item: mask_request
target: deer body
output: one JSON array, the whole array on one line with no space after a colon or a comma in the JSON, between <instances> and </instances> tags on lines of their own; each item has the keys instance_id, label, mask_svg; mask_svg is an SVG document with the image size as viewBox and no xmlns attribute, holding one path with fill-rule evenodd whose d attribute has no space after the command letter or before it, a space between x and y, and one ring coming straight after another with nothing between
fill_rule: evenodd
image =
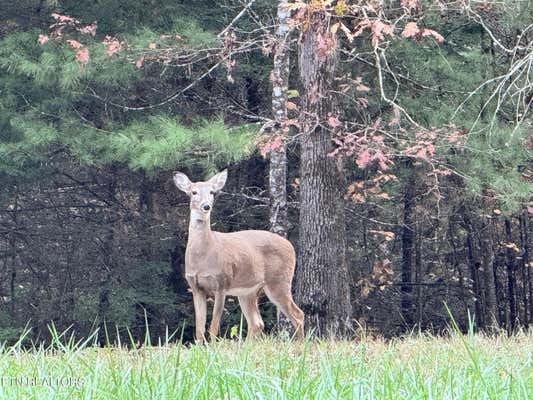
<instances>
[{"instance_id":1,"label":"deer body","mask_svg":"<svg viewBox=\"0 0 533 400\"><path fill-rule=\"evenodd\" d=\"M294 266L295 260L294 250L289 242L281 237L270 232L253 230L230 233L211 232L207 225L204 229L210 231L206 234L196 235L195 228L190 229L190 234L186 252L185 274L190 286L195 286L211 295L218 290L222 290L228 295L238 296L251 294L260 290L266 283L273 284L278 280L285 280L293 278L290 273L294 267L288 270L286 266ZM206 235L209 239L205 240Z\"/></svg>"},{"instance_id":2,"label":"deer body","mask_svg":"<svg viewBox=\"0 0 533 400\"><path fill-rule=\"evenodd\" d=\"M191 209L188 240L185 257L185 277L192 291L195 309L196 339L200 342L204 340L207 297L214 297L213 317L209 329L211 336L217 336L226 295L238 296L240 305L248 325L248 337L252 337L261 332L264 326L257 304L259 293L263 289L271 301L286 315L290 318L300 338L303 334L303 313L292 300L291 287L295 264L295 252L291 243L280 236L267 231L253 230L225 233L210 231L210 213L214 200L214 194L222 188L226 179L225 170L207 182L191 183L184 174L178 173L174 178L176 185L191 196Z\"/></svg>"}]
</instances>

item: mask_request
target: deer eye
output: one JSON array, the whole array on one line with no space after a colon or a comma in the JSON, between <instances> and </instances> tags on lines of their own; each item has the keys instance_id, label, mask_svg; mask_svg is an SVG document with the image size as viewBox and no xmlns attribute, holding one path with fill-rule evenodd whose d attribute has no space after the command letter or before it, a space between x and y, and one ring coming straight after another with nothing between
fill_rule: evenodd
<instances>
[{"instance_id":1,"label":"deer eye","mask_svg":"<svg viewBox=\"0 0 533 400\"><path fill-rule=\"evenodd\" d=\"M214 191L210 191L210 194L213 195L215 194Z\"/></svg>"},{"instance_id":2,"label":"deer eye","mask_svg":"<svg viewBox=\"0 0 533 400\"><path fill-rule=\"evenodd\" d=\"M192 191L192 195L197 195L198 192L196 191Z\"/></svg>"}]
</instances>

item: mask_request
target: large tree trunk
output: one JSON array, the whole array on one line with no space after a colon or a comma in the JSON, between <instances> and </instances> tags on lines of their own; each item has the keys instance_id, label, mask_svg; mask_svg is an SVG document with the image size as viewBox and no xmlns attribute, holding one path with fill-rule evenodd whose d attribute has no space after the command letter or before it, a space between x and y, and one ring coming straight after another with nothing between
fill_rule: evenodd
<instances>
[{"instance_id":1,"label":"large tree trunk","mask_svg":"<svg viewBox=\"0 0 533 400\"><path fill-rule=\"evenodd\" d=\"M296 273L296 300L306 314L306 326L322 336L346 334L351 328L350 280L345 258L345 229L343 192L345 192L345 182L342 169L335 159L327 155L334 149L330 132L325 126L329 113L335 114L335 106L329 91L332 87L338 58L335 40L328 30L329 20L322 12L318 11L310 16L309 25L302 34L299 51L299 64L302 87L301 122L301 158L300 231L300 242L299 261ZM325 51L324 40L327 44Z\"/></svg>"},{"instance_id":2,"label":"large tree trunk","mask_svg":"<svg viewBox=\"0 0 533 400\"><path fill-rule=\"evenodd\" d=\"M280 0L277 8L278 27L276 33L276 45L274 57L274 66L271 74L272 88L272 112L274 120L273 134L282 134L282 129L287 120L287 98L290 60L289 47L289 43L290 29L288 24L289 12L285 6L286 0ZM287 197L286 186L287 168L286 147L284 143L280 148L272 151L270 155L269 184L271 204L270 209L270 223L271 231L285 237L287 236Z\"/></svg>"},{"instance_id":3,"label":"large tree trunk","mask_svg":"<svg viewBox=\"0 0 533 400\"><path fill-rule=\"evenodd\" d=\"M278 27L276 31L276 44L273 69L271 74L272 88L272 112L274 120L273 134L283 134L282 130L287 120L287 112L288 88L290 61L289 45L290 41L290 29L288 23L290 14L286 6L286 0L280 0L277 10ZM286 184L287 176L287 167L286 146L284 142L281 147L272 151L270 155L269 176L270 206L270 230L286 238L288 233L287 196ZM292 326L289 320L278 310L277 319L278 330L285 330L290 331Z\"/></svg>"}]
</instances>

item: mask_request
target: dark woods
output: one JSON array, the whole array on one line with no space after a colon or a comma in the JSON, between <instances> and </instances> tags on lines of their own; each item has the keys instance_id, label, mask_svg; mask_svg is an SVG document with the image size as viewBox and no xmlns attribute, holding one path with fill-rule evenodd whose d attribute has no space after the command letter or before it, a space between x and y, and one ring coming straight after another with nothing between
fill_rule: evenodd
<instances>
[{"instance_id":1,"label":"dark woods","mask_svg":"<svg viewBox=\"0 0 533 400\"><path fill-rule=\"evenodd\" d=\"M70 169L42 177L37 186L14 192L1 210L2 242L2 338L12 338L29 321L34 334L47 338L47 325L52 321L62 329L72 325L76 333L85 334L107 322L107 330L126 335L126 325L140 341L144 335L146 318L153 336L164 335L166 327L181 330L183 323L185 339L192 336L192 301L182 274L184 250L187 238L187 200L173 188L170 175L164 172L152 178L119 166L99 170L74 168L68 163L56 167ZM530 218L525 211L505 216L497 210L459 196L460 182L450 182L437 211L435 200L423 194L428 190L423 180L409 177L386 204L378 205L346 203L347 262L351 277L350 290L354 307L354 324L387 335L399 334L415 327L439 332L447 327L449 319L444 303L448 306L462 329L467 329L469 313L474 319L477 328L514 330L527 327L532 320L533 286L529 255L531 229ZM265 164L260 158L252 158L231 167L228 187L215 204L214 229L227 231L251 228L268 229L268 206L265 194ZM297 192L292 191L289 238L296 244L298 232L297 215L299 207ZM222 331L227 333L240 319L235 303L228 302ZM263 310L268 314L271 329L275 320L274 310L265 303ZM383 232L395 233L391 240Z\"/></svg>"},{"instance_id":2,"label":"dark woods","mask_svg":"<svg viewBox=\"0 0 533 400\"><path fill-rule=\"evenodd\" d=\"M171 177L178 168L197 180L228 166L229 178L213 209L213 230L273 229L287 236L298 252L294 298L317 328L340 326L354 337L360 329L391 337L417 329L441 333L450 327L450 312L462 331L472 322L476 330L514 332L533 323L532 190L530 99L525 109L511 102L485 105L494 88L487 84L457 111L465 98L484 82L502 74L529 53L519 45L514 57L504 50L516 45L516 32L522 32L524 10L511 7L470 10L474 13L489 13L494 25L482 27L474 16L450 9L428 11L425 21L447 39L443 44L435 31L416 28L379 39L379 47L373 47L374 31L349 38L358 26L341 6L332 11L349 32L334 40L315 14L308 30L284 38L289 46L276 53L276 36L269 33L281 18L271 1L256 1L223 39L217 36L249 3L244 1L214 8L212 2L157 1L146 10L133 0L105 0L98 9L71 1L46 2L29 0L0 9L0 340L15 341L27 325L32 328L28 339L50 340L49 324L85 337L98 328L100 342L120 340L143 342L147 326L153 342L170 332L189 341L193 335L193 305L183 274L188 228L188 199L175 188ZM94 40L92 24L70 44L50 33L50 25L62 20L49 14L72 15L85 24L99 22ZM421 136L390 98L398 102L407 113L426 127L448 126L453 121L466 144L456 148L438 134ZM221 332L227 337L235 336L242 317L236 302L227 301ZM257 146L258 130L270 135L283 130L286 152L260 156L273 142ZM275 330L275 308L264 300L261 306L267 330ZM372 139L338 155L335 151L350 142L342 134ZM422 8L409 10L410 18L421 19ZM277 54L278 74L271 75L273 54ZM281 88L272 106L273 85Z\"/></svg>"}]
</instances>

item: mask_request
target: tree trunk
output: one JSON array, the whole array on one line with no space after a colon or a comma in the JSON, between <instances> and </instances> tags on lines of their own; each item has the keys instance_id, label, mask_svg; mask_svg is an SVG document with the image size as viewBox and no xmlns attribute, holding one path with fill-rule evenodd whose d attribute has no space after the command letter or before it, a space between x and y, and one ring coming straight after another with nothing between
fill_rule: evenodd
<instances>
[{"instance_id":1,"label":"tree trunk","mask_svg":"<svg viewBox=\"0 0 533 400\"><path fill-rule=\"evenodd\" d=\"M272 112L274 120L273 134L283 134L282 130L287 120L287 108L290 60L290 34L289 19L290 13L286 7L286 0L280 0L278 4L277 13L278 27L276 31L276 44L273 69L271 74L272 90ZM270 154L269 177L270 205L270 231L287 238L288 228L287 201L287 190L286 186L287 176L287 165L286 146L285 141L280 148L273 150ZM282 331L291 331L292 325L284 315L277 310L277 330Z\"/></svg>"},{"instance_id":2,"label":"tree trunk","mask_svg":"<svg viewBox=\"0 0 533 400\"><path fill-rule=\"evenodd\" d=\"M515 267L514 257L513 250L509 245L506 249L506 256L507 278L507 285L509 304L509 315L508 332L511 333L515 331L517 319L516 290L516 280L514 271ZM513 243L512 239L511 222L507 217L505 220L505 230L506 240L508 244Z\"/></svg>"},{"instance_id":3,"label":"tree trunk","mask_svg":"<svg viewBox=\"0 0 533 400\"><path fill-rule=\"evenodd\" d=\"M496 291L497 304L498 316L500 324L499 323L500 327L507 327L508 315L508 311L506 293L504 281L503 277L505 272L503 268L505 263L504 261L505 255L502 251L498 251L495 258L493 266L494 270L495 287Z\"/></svg>"},{"instance_id":4,"label":"tree trunk","mask_svg":"<svg viewBox=\"0 0 533 400\"><path fill-rule=\"evenodd\" d=\"M288 25L288 21L290 14L286 7L286 0L280 0L277 11L278 27L276 34L276 47L274 57L274 66L271 74L272 88L272 112L275 123L273 130L273 134L283 134L282 129L287 120L287 107L286 109L288 86L290 61L289 44L290 29ZM271 231L285 237L287 236L287 197L286 186L287 168L286 147L284 143L280 148L272 151L270 155L269 184L271 204L270 209L270 223Z\"/></svg>"},{"instance_id":5,"label":"tree trunk","mask_svg":"<svg viewBox=\"0 0 533 400\"><path fill-rule=\"evenodd\" d=\"M450 219L448 223L449 240L452 247L452 253L454 268L459 276L459 281L460 299L464 307L464 315L467 315L469 309L468 302L468 297L466 292L465 283L465 277L461 265L459 261L458 252L454 237L454 230L452 226L452 219Z\"/></svg>"},{"instance_id":6,"label":"tree trunk","mask_svg":"<svg viewBox=\"0 0 533 400\"><path fill-rule=\"evenodd\" d=\"M475 315L475 320L477 328L483 328L483 316L481 300L482 295L480 288L479 270L480 264L476 259L476 250L475 246L474 229L469 213L469 211L465 211L463 217L465 222L467 233L466 241L468 261L470 269L472 283L473 287L472 290L474 295Z\"/></svg>"},{"instance_id":7,"label":"tree trunk","mask_svg":"<svg viewBox=\"0 0 533 400\"><path fill-rule=\"evenodd\" d=\"M418 329L422 329L423 305L424 304L422 296L422 248L421 250L422 236L419 230L417 228L417 238L415 246L415 274L416 294L416 317Z\"/></svg>"},{"instance_id":8,"label":"tree trunk","mask_svg":"<svg viewBox=\"0 0 533 400\"><path fill-rule=\"evenodd\" d=\"M416 186L416 180L415 173L412 164L409 160L406 166L409 174L405 183L403 203L403 219L402 242L401 283L401 309L404 322L409 329L413 323L413 309L412 304L413 296L412 291L413 285L412 278L414 251L415 225L414 224L414 202Z\"/></svg>"},{"instance_id":9,"label":"tree trunk","mask_svg":"<svg viewBox=\"0 0 533 400\"><path fill-rule=\"evenodd\" d=\"M17 245L15 239L13 235L9 235L8 240L11 256L11 262L10 285L10 301L11 299L10 308L11 317L15 321L16 303L16 297L15 284L17 276L16 257L17 259ZM18 190L16 190L14 198L14 206L13 208L14 212L12 216L13 223L14 227L18 228L18 213L19 197Z\"/></svg>"},{"instance_id":10,"label":"tree trunk","mask_svg":"<svg viewBox=\"0 0 533 400\"><path fill-rule=\"evenodd\" d=\"M497 317L496 300L496 291L494 277L494 255L492 235L492 225L490 220L486 220L485 222L483 231L480 239L482 251L483 266L485 314L485 328L496 331L499 326Z\"/></svg>"},{"instance_id":11,"label":"tree trunk","mask_svg":"<svg viewBox=\"0 0 533 400\"><path fill-rule=\"evenodd\" d=\"M306 326L322 336L347 334L351 329L351 319L352 307L350 297L350 282L345 256L346 248L343 192L345 192L345 181L342 169L335 159L327 155L334 149L330 131L325 128L329 113L335 116L335 106L329 91L333 86L338 57L335 39L328 29L329 23L328 17L321 11L315 11L310 17L308 26L302 35L299 47L299 64L302 87L301 123L301 150L300 171L301 175L300 214L300 240L299 263L296 273L296 300L306 314ZM329 44L324 51L324 40Z\"/></svg>"},{"instance_id":12,"label":"tree trunk","mask_svg":"<svg viewBox=\"0 0 533 400\"><path fill-rule=\"evenodd\" d=\"M111 305L110 300L111 289L113 284L113 274L117 274L117 260L115 254L116 249L115 236L115 222L111 221L114 219L110 213L106 213L103 217L107 228L103 234L102 253L102 260L104 265L103 274L100 284L100 289L98 307L98 315L100 319L100 330L99 341L101 346L109 345L108 329L112 331L113 327L108 325L111 321L108 320ZM111 202L115 199L117 192L117 186L116 177L118 169L117 165L113 164L109 167L109 172L108 181L106 185L106 195Z\"/></svg>"},{"instance_id":13,"label":"tree trunk","mask_svg":"<svg viewBox=\"0 0 533 400\"><path fill-rule=\"evenodd\" d=\"M520 233L522 252L521 256L520 269L522 273L523 296L522 298L524 310L524 319L523 324L526 329L533 318L533 307L531 307L532 302L531 293L531 268L528 267L529 263L528 234L528 226L527 222L528 216L526 210L520 214L519 220L520 224Z\"/></svg>"}]
</instances>

